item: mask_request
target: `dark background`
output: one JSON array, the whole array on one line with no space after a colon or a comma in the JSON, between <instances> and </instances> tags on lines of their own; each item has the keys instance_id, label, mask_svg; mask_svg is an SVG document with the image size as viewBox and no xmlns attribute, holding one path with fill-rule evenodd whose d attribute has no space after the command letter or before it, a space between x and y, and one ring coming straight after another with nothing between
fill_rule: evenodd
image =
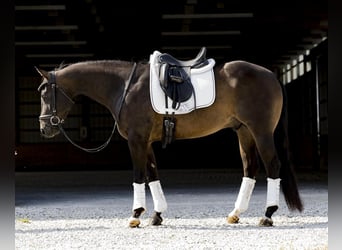
<instances>
[{"instance_id":1,"label":"dark background","mask_svg":"<svg viewBox=\"0 0 342 250\"><path fill-rule=\"evenodd\" d=\"M131 169L130 158L126 142L116 134L109 146L100 153L89 154L79 150L66 141L61 135L54 139L47 140L40 137L38 118L40 110L40 101L37 89L41 79L34 69L34 65L50 71L61 63L70 63L86 60L111 59L132 60L148 60L149 56L154 50L165 51L181 59L189 59L195 56L203 45L207 47L207 56L215 59L217 63L239 59L259 64L272 70L285 85L289 100L289 132L293 160L298 170L313 171L327 171L328 159L328 4L324 1L283 2L275 7L259 1L225 1L221 0L209 1L198 0L176 1L93 1L89 0L61 1L16 1L15 8L15 146L17 154L15 158L16 171ZM232 130L227 129L204 138L174 142L163 150L158 142L154 146L160 168L241 168L241 163L236 135ZM86 147L94 147L103 143L109 135L113 125L113 121L108 111L96 103L84 97L79 99L66 122L66 131L75 141ZM306 66L303 75L294 76L294 71L299 68L300 63ZM80 135L80 128L88 130L88 136L83 139ZM317 99L320 105L317 110Z\"/></svg>"}]
</instances>

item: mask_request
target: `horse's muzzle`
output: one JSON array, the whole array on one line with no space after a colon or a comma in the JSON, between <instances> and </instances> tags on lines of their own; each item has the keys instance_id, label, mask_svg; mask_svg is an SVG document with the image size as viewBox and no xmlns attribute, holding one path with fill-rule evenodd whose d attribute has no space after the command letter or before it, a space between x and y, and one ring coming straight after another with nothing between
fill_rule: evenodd
<instances>
[{"instance_id":1,"label":"horse's muzzle","mask_svg":"<svg viewBox=\"0 0 342 250\"><path fill-rule=\"evenodd\" d=\"M56 135L60 133L59 129L51 126L44 126L44 128L41 128L40 131L41 135L45 138L52 138L56 136Z\"/></svg>"}]
</instances>

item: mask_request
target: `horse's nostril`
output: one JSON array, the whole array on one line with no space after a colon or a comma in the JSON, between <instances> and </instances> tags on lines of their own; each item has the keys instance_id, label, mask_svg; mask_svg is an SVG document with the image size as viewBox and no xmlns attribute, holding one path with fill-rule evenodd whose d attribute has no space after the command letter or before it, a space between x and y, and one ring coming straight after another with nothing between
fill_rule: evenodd
<instances>
[{"instance_id":1,"label":"horse's nostril","mask_svg":"<svg viewBox=\"0 0 342 250\"><path fill-rule=\"evenodd\" d=\"M44 129L40 129L41 134L44 135L45 135L45 133Z\"/></svg>"}]
</instances>

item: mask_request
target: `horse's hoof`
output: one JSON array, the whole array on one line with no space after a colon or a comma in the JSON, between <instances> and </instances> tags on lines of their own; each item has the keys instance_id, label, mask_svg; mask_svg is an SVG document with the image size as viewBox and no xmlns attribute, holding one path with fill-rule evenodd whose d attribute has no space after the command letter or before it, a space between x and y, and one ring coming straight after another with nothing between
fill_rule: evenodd
<instances>
[{"instance_id":1,"label":"horse's hoof","mask_svg":"<svg viewBox=\"0 0 342 250\"><path fill-rule=\"evenodd\" d=\"M239 222L239 217L235 215L231 216L228 216L227 218L227 222L230 224L235 224Z\"/></svg>"},{"instance_id":2,"label":"horse's hoof","mask_svg":"<svg viewBox=\"0 0 342 250\"><path fill-rule=\"evenodd\" d=\"M261 219L259 223L259 226L269 227L273 226L273 220L270 218L265 217Z\"/></svg>"},{"instance_id":3,"label":"horse's hoof","mask_svg":"<svg viewBox=\"0 0 342 250\"><path fill-rule=\"evenodd\" d=\"M139 218L137 218L131 217L129 220L129 227L134 228L135 228L139 227L140 223L140 222Z\"/></svg>"},{"instance_id":4,"label":"horse's hoof","mask_svg":"<svg viewBox=\"0 0 342 250\"><path fill-rule=\"evenodd\" d=\"M161 225L163 220L161 216L159 215L162 213L155 212L152 217L151 220L150 224L154 226L158 226Z\"/></svg>"}]
</instances>

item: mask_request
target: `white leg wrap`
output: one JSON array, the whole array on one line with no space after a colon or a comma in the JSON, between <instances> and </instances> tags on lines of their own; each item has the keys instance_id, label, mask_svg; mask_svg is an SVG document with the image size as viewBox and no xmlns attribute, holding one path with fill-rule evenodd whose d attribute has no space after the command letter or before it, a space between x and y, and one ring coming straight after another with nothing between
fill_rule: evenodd
<instances>
[{"instance_id":1,"label":"white leg wrap","mask_svg":"<svg viewBox=\"0 0 342 250\"><path fill-rule=\"evenodd\" d=\"M153 201L154 205L154 210L157 212L163 212L167 209L167 205L165 197L159 180L151 182L150 181L149 185Z\"/></svg>"},{"instance_id":2,"label":"white leg wrap","mask_svg":"<svg viewBox=\"0 0 342 250\"><path fill-rule=\"evenodd\" d=\"M266 208L270 206L279 206L279 201L280 183L281 179L279 178L275 179L267 178L267 195Z\"/></svg>"},{"instance_id":3,"label":"white leg wrap","mask_svg":"<svg viewBox=\"0 0 342 250\"><path fill-rule=\"evenodd\" d=\"M146 211L146 206L145 189L145 183L140 184L136 183L133 183L134 194L133 199L133 209L131 210L134 210L141 207L145 209Z\"/></svg>"},{"instance_id":4,"label":"white leg wrap","mask_svg":"<svg viewBox=\"0 0 342 250\"><path fill-rule=\"evenodd\" d=\"M254 188L256 180L248 177L243 177L239 192L237 199L235 203L235 207L233 211L228 215L231 216L239 216L239 214L247 210L249 204L250 198Z\"/></svg>"}]
</instances>

